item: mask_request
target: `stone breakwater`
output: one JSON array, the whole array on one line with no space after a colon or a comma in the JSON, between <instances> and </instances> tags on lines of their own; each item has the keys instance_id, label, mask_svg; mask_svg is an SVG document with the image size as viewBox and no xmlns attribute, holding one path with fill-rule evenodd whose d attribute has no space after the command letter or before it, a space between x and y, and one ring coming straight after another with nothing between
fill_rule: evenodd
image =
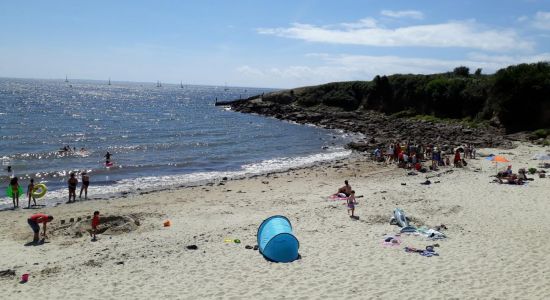
<instances>
[{"instance_id":1,"label":"stone breakwater","mask_svg":"<svg viewBox=\"0 0 550 300\"><path fill-rule=\"evenodd\" d=\"M312 124L326 128L335 129L340 129L351 132L364 134L364 138L348 145L350 148L360 151L366 151L395 142L432 143L436 145L452 147L467 144L471 144L479 148L484 147L491 147L508 148L512 147L512 141L505 136L503 129L490 126L479 127L475 128L467 126L459 122L434 122L404 117L389 116L379 112L366 110L345 111L339 108L324 106L302 107L293 103L283 103L270 101L270 96L264 97L254 97L247 99L217 103L217 105L225 105L230 106L232 110L244 113L254 113L303 124Z\"/></svg>"}]
</instances>

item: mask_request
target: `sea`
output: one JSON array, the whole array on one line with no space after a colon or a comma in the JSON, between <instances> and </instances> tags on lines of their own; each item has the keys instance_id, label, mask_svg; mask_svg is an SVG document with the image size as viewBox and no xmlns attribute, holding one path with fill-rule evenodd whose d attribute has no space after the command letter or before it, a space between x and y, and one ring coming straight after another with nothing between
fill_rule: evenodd
<instances>
[{"instance_id":1,"label":"sea","mask_svg":"<svg viewBox=\"0 0 550 300\"><path fill-rule=\"evenodd\" d=\"M225 178L238 178L286 170L349 156L351 152L343 146L355 137L341 131L325 129L309 125L302 125L253 114L245 114L232 111L228 107L215 106L215 102L244 98L274 91L269 89L238 87L192 85L122 82L73 80L44 80L0 78L0 208L10 206L12 202L5 191L12 176L17 176L25 191L30 178L47 186L49 192L37 202L47 206L60 204L68 200L67 179L73 171L81 182L81 172L86 171L92 180L87 196L92 199L102 199L154 190L216 182ZM104 155L111 152L113 166L106 166ZM28 200L22 195L19 206L26 206ZM72 151L62 151L66 146Z\"/></svg>"}]
</instances>

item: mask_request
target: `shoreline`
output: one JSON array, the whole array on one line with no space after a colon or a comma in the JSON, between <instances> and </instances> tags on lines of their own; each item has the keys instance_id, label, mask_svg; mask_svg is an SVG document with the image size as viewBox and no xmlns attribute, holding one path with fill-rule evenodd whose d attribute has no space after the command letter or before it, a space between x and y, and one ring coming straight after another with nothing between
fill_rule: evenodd
<instances>
[{"instance_id":1,"label":"shoreline","mask_svg":"<svg viewBox=\"0 0 550 300\"><path fill-rule=\"evenodd\" d=\"M55 219L49 227L50 242L39 246L24 246L33 235L24 220L31 211L3 211L0 226L9 229L0 233L0 253L5 259L0 264L0 270L15 270L15 277L0 277L0 285L8 296L24 299L30 298L47 287L49 291L45 298L105 297L230 298L287 297L300 298L378 298L401 299L405 295L410 298L504 298L523 297L544 298L550 295L550 288L543 280L550 270L550 259L544 252L550 245L540 234L550 229L544 217L550 209L547 199L550 178L536 179L524 187L490 183L495 168L483 158L469 161L468 167L441 175L429 186L421 185L424 175L408 176L404 170L371 162L368 157L360 156L304 168L228 181L221 185L187 187L100 201L88 201L73 205L63 205L36 210L54 215ZM256 230L262 220L274 214L281 214L289 217L300 244L301 259L289 264L268 263L257 251L244 248L256 244ZM384 235L395 233L399 228L388 223L394 207L401 207L416 226L446 224L447 240L431 241L415 236L403 236L401 248L387 248L380 245ZM98 209L103 216L138 219L141 225L108 229L94 244L84 231L89 227L85 218ZM533 166L532 154L549 149L520 143L516 149L479 149L484 153L507 154L515 168ZM342 202L327 199L347 178L360 196L356 210L359 220L350 219ZM421 247L438 242L439 257L424 257L402 251L404 246ZM31 273L29 282L23 285L17 281L22 273ZM62 227L60 220L76 219L69 227ZM241 244L223 242L226 238L242 240ZM167 218L173 223L169 228L161 225ZM187 250L187 245L197 245L198 250Z\"/></svg>"}]
</instances>

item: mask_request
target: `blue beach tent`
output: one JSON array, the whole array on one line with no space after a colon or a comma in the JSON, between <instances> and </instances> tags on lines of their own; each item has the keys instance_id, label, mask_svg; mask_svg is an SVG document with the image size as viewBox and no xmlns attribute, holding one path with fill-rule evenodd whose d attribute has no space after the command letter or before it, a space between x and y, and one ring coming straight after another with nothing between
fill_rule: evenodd
<instances>
[{"instance_id":1,"label":"blue beach tent","mask_svg":"<svg viewBox=\"0 0 550 300\"><path fill-rule=\"evenodd\" d=\"M266 259L276 262L291 262L297 259L298 257L299 242L293 234L290 222L286 217L279 215L275 215L264 220L259 227L257 234L257 241L260 253L263 254Z\"/></svg>"}]
</instances>

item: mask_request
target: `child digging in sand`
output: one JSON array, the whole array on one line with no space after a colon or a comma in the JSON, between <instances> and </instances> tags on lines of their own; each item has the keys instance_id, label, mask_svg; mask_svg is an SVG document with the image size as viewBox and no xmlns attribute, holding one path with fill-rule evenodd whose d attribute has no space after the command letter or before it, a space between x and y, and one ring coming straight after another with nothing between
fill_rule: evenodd
<instances>
[{"instance_id":1,"label":"child digging in sand","mask_svg":"<svg viewBox=\"0 0 550 300\"><path fill-rule=\"evenodd\" d=\"M99 211L95 211L93 217L91 225L92 226L92 230L90 233L90 234L92 237L92 241L97 241L96 235L97 231L97 227L99 224Z\"/></svg>"},{"instance_id":2,"label":"child digging in sand","mask_svg":"<svg viewBox=\"0 0 550 300\"><path fill-rule=\"evenodd\" d=\"M352 190L350 195L347 199L348 213L349 214L351 210L351 214L350 216L351 218L355 218L354 212L356 201L355 196L355 192L356 191Z\"/></svg>"}]
</instances>

